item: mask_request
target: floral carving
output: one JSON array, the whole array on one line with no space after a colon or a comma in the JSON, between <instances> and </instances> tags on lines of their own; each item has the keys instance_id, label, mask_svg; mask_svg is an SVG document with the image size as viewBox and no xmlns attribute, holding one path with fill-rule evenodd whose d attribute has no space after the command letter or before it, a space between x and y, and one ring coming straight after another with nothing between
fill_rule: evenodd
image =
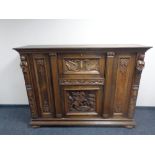
<instances>
[{"instance_id":1,"label":"floral carving","mask_svg":"<svg viewBox=\"0 0 155 155\"><path fill-rule=\"evenodd\" d=\"M95 80L91 79L61 79L60 82L61 85L104 85L104 79L93 79Z\"/></svg>"},{"instance_id":2,"label":"floral carving","mask_svg":"<svg viewBox=\"0 0 155 155\"><path fill-rule=\"evenodd\" d=\"M36 112L34 104L35 100L34 99L34 95L32 89L33 88L29 85L26 85L27 92L29 101L30 109L31 109L31 113L32 117L36 117Z\"/></svg>"},{"instance_id":3,"label":"floral carving","mask_svg":"<svg viewBox=\"0 0 155 155\"><path fill-rule=\"evenodd\" d=\"M86 90L88 91L68 91L67 93L67 97L68 103L67 101L69 108L69 112L93 112L95 111L96 103L96 96L95 91L90 91Z\"/></svg>"},{"instance_id":4,"label":"floral carving","mask_svg":"<svg viewBox=\"0 0 155 155\"><path fill-rule=\"evenodd\" d=\"M131 118L133 117L135 106L137 98L138 90L139 87L134 85L132 87L131 93L131 97L129 107L128 117Z\"/></svg>"}]
</instances>

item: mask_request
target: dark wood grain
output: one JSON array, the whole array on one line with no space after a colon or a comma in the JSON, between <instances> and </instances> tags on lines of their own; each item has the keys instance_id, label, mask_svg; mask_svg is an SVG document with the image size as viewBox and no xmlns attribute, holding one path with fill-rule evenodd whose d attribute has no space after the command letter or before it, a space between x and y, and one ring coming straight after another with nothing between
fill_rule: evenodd
<instances>
[{"instance_id":1,"label":"dark wood grain","mask_svg":"<svg viewBox=\"0 0 155 155\"><path fill-rule=\"evenodd\" d=\"M73 125L90 126L94 126L98 125L105 126L123 126L129 128L135 127L134 113L141 75L144 65L144 53L150 48L149 46L135 45L103 45L71 45L27 46L14 49L19 52L21 59L21 65L23 72L31 111L32 119L30 124L35 127L41 126L56 125L75 126Z\"/></svg>"},{"instance_id":2,"label":"dark wood grain","mask_svg":"<svg viewBox=\"0 0 155 155\"><path fill-rule=\"evenodd\" d=\"M57 53L53 52L48 54L50 55L49 56L51 64L51 71L52 77L51 81L52 79L53 93L55 105L55 110L56 116L57 118L61 118L63 114L62 110L61 95L59 88L59 79L58 66Z\"/></svg>"},{"instance_id":3,"label":"dark wood grain","mask_svg":"<svg viewBox=\"0 0 155 155\"><path fill-rule=\"evenodd\" d=\"M110 112L113 107L111 107L112 97L113 94L112 93L113 78L113 74L114 68L113 70L114 65L113 67L114 62L115 52L107 52L106 57L106 63L105 78L104 96L103 111L103 117L106 118L110 117L111 113Z\"/></svg>"}]
</instances>

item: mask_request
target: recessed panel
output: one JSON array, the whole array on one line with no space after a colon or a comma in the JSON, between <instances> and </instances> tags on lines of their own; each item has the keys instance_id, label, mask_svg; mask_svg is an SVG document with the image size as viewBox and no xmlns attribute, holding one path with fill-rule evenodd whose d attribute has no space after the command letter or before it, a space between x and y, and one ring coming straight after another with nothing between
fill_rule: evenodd
<instances>
[{"instance_id":1,"label":"recessed panel","mask_svg":"<svg viewBox=\"0 0 155 155\"><path fill-rule=\"evenodd\" d=\"M47 55L35 54L33 57L35 73L36 82L37 84L37 88L39 93L39 97L40 107L41 115L44 117L51 117L52 114L53 116L53 99L52 95L51 82L50 83L51 78L50 73L49 60Z\"/></svg>"},{"instance_id":2,"label":"recessed panel","mask_svg":"<svg viewBox=\"0 0 155 155\"><path fill-rule=\"evenodd\" d=\"M63 61L63 70L64 74L87 74L85 73L94 74L99 74L99 60L97 59L83 59L79 58L81 59L77 58L64 58Z\"/></svg>"},{"instance_id":3,"label":"recessed panel","mask_svg":"<svg viewBox=\"0 0 155 155\"><path fill-rule=\"evenodd\" d=\"M83 53L79 53L77 54L60 54L59 57L59 73L61 77L70 77L68 76L76 77L77 75L78 79L80 75L84 76L99 77L103 76L104 74L105 62L104 55L92 54Z\"/></svg>"},{"instance_id":4,"label":"recessed panel","mask_svg":"<svg viewBox=\"0 0 155 155\"><path fill-rule=\"evenodd\" d=\"M124 116L127 113L129 98L131 88L132 78L134 71L134 66L135 60L133 56L131 55L118 55L117 60L117 64L116 81L115 97L114 100L114 115Z\"/></svg>"},{"instance_id":5,"label":"recessed panel","mask_svg":"<svg viewBox=\"0 0 155 155\"><path fill-rule=\"evenodd\" d=\"M64 112L66 116L81 116L79 115L86 116L99 116L100 114L101 107L102 101L102 95L101 97L102 88L99 86L65 86L63 87L64 105Z\"/></svg>"},{"instance_id":6,"label":"recessed panel","mask_svg":"<svg viewBox=\"0 0 155 155\"><path fill-rule=\"evenodd\" d=\"M66 93L67 97L68 111L69 112L84 112L82 113L87 112L96 112L96 91L92 90L76 90L72 91L67 91Z\"/></svg>"}]
</instances>

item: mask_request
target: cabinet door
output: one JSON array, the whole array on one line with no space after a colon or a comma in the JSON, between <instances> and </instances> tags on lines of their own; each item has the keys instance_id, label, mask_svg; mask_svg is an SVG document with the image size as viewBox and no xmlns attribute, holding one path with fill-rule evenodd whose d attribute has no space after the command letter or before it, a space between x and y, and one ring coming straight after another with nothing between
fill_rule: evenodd
<instances>
[{"instance_id":1,"label":"cabinet door","mask_svg":"<svg viewBox=\"0 0 155 155\"><path fill-rule=\"evenodd\" d=\"M127 114L129 103L131 88L131 86L135 69L135 55L133 54L117 54L115 59L114 68L115 83L114 88L115 86L114 95L113 112L113 114L116 118L117 116L126 117L127 115Z\"/></svg>"},{"instance_id":2,"label":"cabinet door","mask_svg":"<svg viewBox=\"0 0 155 155\"><path fill-rule=\"evenodd\" d=\"M62 90L63 94L64 102L64 115L67 117L75 117L79 116L88 117L99 117L101 113L102 95L101 96L102 91L102 87L100 86L63 86Z\"/></svg>"},{"instance_id":3,"label":"cabinet door","mask_svg":"<svg viewBox=\"0 0 155 155\"><path fill-rule=\"evenodd\" d=\"M104 77L105 59L104 55L96 54L96 52L93 52L89 53L88 51L83 52L78 51L78 53L69 53L61 54L58 56L59 64L59 82L61 89L61 93L63 97L62 101L63 103L63 112L65 117L77 117L84 118L93 117L91 118L101 117L102 106L103 104L103 98L102 100L103 95Z\"/></svg>"},{"instance_id":4,"label":"cabinet door","mask_svg":"<svg viewBox=\"0 0 155 155\"><path fill-rule=\"evenodd\" d=\"M37 89L35 90L39 92L35 93L38 95L39 101L38 106L40 110L40 113L41 117L53 117L54 111L54 106L52 93L51 82L50 67L50 63L48 55L44 54L33 54L33 60L35 73L36 87Z\"/></svg>"}]
</instances>

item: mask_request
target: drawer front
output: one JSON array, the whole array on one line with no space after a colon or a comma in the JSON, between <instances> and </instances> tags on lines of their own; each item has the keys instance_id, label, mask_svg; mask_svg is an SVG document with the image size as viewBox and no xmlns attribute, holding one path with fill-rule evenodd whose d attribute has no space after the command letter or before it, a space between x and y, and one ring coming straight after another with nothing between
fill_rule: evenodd
<instances>
[{"instance_id":1,"label":"drawer front","mask_svg":"<svg viewBox=\"0 0 155 155\"><path fill-rule=\"evenodd\" d=\"M64 112L64 116L69 117L80 117L78 116L87 117L99 117L101 113L102 99L102 87L100 86L63 86L62 88L63 98Z\"/></svg>"},{"instance_id":2,"label":"drawer front","mask_svg":"<svg viewBox=\"0 0 155 155\"><path fill-rule=\"evenodd\" d=\"M77 54L63 54L59 55L59 72L61 76L67 76L71 75L75 77L76 76L81 75L100 76L104 74L104 70L105 64L104 56L99 55L95 54L92 54L81 53Z\"/></svg>"}]
</instances>

